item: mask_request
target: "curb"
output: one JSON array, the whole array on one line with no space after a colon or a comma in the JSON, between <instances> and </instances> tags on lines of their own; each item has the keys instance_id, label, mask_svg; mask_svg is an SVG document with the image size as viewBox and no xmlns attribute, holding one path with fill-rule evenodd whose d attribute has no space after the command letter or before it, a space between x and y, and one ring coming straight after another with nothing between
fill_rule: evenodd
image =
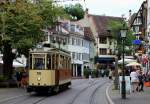
<instances>
[{"instance_id":1,"label":"curb","mask_svg":"<svg viewBox=\"0 0 150 104\"><path fill-rule=\"evenodd\" d=\"M110 96L109 95L109 90L112 84L108 85L110 86L107 86L106 90L105 94L106 92L106 96L108 103L109 104L115 104L112 100Z\"/></svg>"}]
</instances>

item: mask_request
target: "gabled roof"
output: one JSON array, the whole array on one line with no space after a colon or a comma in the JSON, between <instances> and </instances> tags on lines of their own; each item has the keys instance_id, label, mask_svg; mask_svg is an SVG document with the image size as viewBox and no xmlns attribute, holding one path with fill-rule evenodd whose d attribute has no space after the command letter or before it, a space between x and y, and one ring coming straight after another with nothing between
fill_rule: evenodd
<instances>
[{"instance_id":1,"label":"gabled roof","mask_svg":"<svg viewBox=\"0 0 150 104\"><path fill-rule=\"evenodd\" d=\"M94 24L94 25L99 36L111 36L111 34L109 34L108 29L109 31L108 26L108 22L112 20L116 20L120 21L123 19L120 17L116 17L108 16L94 15L90 15L88 16L92 17Z\"/></svg>"},{"instance_id":2,"label":"gabled roof","mask_svg":"<svg viewBox=\"0 0 150 104\"><path fill-rule=\"evenodd\" d=\"M137 13L136 13L132 14L132 15L129 20L129 26L131 27L134 21L136 16L137 16Z\"/></svg>"},{"instance_id":3,"label":"gabled roof","mask_svg":"<svg viewBox=\"0 0 150 104\"><path fill-rule=\"evenodd\" d=\"M134 13L131 18L129 24L130 27L132 27L136 18L139 18L138 14L142 15L140 16L142 20L142 16L143 16L141 12L145 9L147 9L147 5L146 7L144 6L148 4L147 3L147 1L143 1L143 2L140 7L137 13Z\"/></svg>"}]
</instances>

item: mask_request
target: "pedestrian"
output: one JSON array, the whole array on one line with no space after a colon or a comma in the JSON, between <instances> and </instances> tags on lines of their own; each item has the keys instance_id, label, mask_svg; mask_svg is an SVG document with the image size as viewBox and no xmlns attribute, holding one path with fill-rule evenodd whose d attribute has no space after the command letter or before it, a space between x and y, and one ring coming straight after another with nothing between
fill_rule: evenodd
<instances>
[{"instance_id":1,"label":"pedestrian","mask_svg":"<svg viewBox=\"0 0 150 104\"><path fill-rule=\"evenodd\" d=\"M121 68L118 68L118 75L121 76L122 75L122 71Z\"/></svg>"},{"instance_id":2,"label":"pedestrian","mask_svg":"<svg viewBox=\"0 0 150 104\"><path fill-rule=\"evenodd\" d=\"M105 73L104 69L102 67L101 72L102 77L104 77Z\"/></svg>"},{"instance_id":3,"label":"pedestrian","mask_svg":"<svg viewBox=\"0 0 150 104\"><path fill-rule=\"evenodd\" d=\"M27 73L25 69L24 70L22 73L21 86L21 87L25 89L27 86Z\"/></svg>"},{"instance_id":4,"label":"pedestrian","mask_svg":"<svg viewBox=\"0 0 150 104\"><path fill-rule=\"evenodd\" d=\"M16 73L17 85L18 89L21 85L22 73L19 71L17 71Z\"/></svg>"},{"instance_id":5,"label":"pedestrian","mask_svg":"<svg viewBox=\"0 0 150 104\"><path fill-rule=\"evenodd\" d=\"M138 89L139 82L138 75L136 71L136 69L132 69L134 70L130 73L131 82L132 90L132 92L138 91L139 87Z\"/></svg>"},{"instance_id":6,"label":"pedestrian","mask_svg":"<svg viewBox=\"0 0 150 104\"><path fill-rule=\"evenodd\" d=\"M109 78L111 81L112 77L112 70L110 68L109 73Z\"/></svg>"},{"instance_id":7,"label":"pedestrian","mask_svg":"<svg viewBox=\"0 0 150 104\"><path fill-rule=\"evenodd\" d=\"M125 68L125 74L126 76L130 76L130 69L129 68Z\"/></svg>"},{"instance_id":8,"label":"pedestrian","mask_svg":"<svg viewBox=\"0 0 150 104\"><path fill-rule=\"evenodd\" d=\"M150 70L149 70L146 75L148 83L149 81L150 83Z\"/></svg>"},{"instance_id":9,"label":"pedestrian","mask_svg":"<svg viewBox=\"0 0 150 104\"><path fill-rule=\"evenodd\" d=\"M138 75L139 81L139 93L141 91L145 91L143 89L144 83L144 78L145 80L144 75L142 72L142 70L140 70Z\"/></svg>"},{"instance_id":10,"label":"pedestrian","mask_svg":"<svg viewBox=\"0 0 150 104\"><path fill-rule=\"evenodd\" d=\"M107 77L109 76L109 71L111 70L107 69L105 71L106 78Z\"/></svg>"},{"instance_id":11,"label":"pedestrian","mask_svg":"<svg viewBox=\"0 0 150 104\"><path fill-rule=\"evenodd\" d=\"M89 76L89 83L92 83L93 81L92 77L92 73L90 73Z\"/></svg>"}]
</instances>

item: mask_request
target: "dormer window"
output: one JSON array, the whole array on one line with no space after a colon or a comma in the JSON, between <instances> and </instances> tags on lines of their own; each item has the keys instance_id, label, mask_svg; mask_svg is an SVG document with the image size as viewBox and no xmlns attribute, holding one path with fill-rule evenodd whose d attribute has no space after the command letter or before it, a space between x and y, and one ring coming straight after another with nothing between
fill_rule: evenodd
<instances>
[{"instance_id":1,"label":"dormer window","mask_svg":"<svg viewBox=\"0 0 150 104\"><path fill-rule=\"evenodd\" d=\"M75 32L75 25L72 24L70 28L71 33L72 32Z\"/></svg>"},{"instance_id":2,"label":"dormer window","mask_svg":"<svg viewBox=\"0 0 150 104\"><path fill-rule=\"evenodd\" d=\"M76 25L76 28L79 29L80 28L79 25Z\"/></svg>"}]
</instances>

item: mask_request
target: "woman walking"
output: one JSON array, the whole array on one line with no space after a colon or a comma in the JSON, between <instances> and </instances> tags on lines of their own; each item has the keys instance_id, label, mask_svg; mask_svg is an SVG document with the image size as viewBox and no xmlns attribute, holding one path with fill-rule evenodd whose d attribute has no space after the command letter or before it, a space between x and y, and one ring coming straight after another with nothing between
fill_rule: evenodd
<instances>
[{"instance_id":1,"label":"woman walking","mask_svg":"<svg viewBox=\"0 0 150 104\"><path fill-rule=\"evenodd\" d=\"M130 73L131 80L132 92L138 91L139 88L138 87L139 83L138 74L136 71L136 69L132 69L134 70Z\"/></svg>"},{"instance_id":2,"label":"woman walking","mask_svg":"<svg viewBox=\"0 0 150 104\"><path fill-rule=\"evenodd\" d=\"M27 80L28 76L27 78L27 73L25 69L24 70L22 73L21 86L21 87L25 89L26 88L28 83L27 82L28 78Z\"/></svg>"}]
</instances>

